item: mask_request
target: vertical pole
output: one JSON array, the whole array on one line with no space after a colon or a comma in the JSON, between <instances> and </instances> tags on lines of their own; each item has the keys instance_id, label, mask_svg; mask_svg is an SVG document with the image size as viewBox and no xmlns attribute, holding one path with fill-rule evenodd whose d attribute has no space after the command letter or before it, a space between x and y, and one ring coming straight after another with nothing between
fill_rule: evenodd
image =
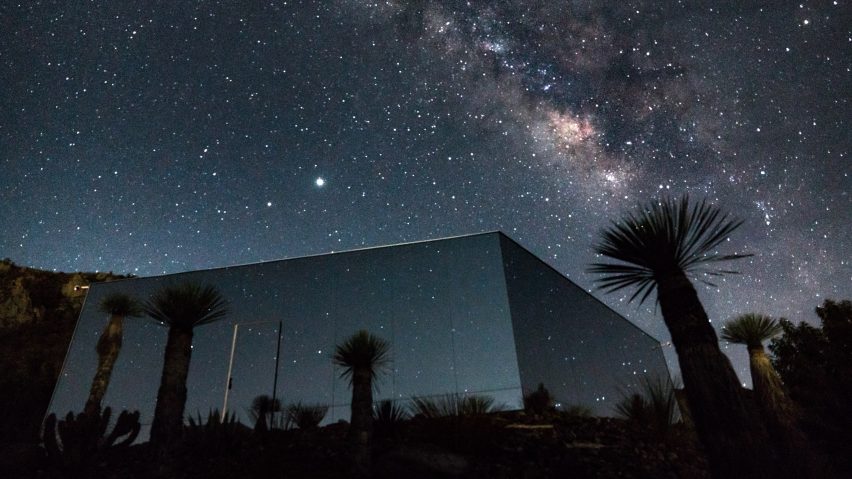
<instances>
[{"instance_id":1,"label":"vertical pole","mask_svg":"<svg viewBox=\"0 0 852 479\"><path fill-rule=\"evenodd\" d=\"M282 321L279 321L278 333L277 340L277 346L275 358L275 366L273 386L271 410L270 429L272 428L275 414L275 407L277 395L277 387L279 367L280 355L280 351L282 332Z\"/></svg>"},{"instance_id":2,"label":"vertical pole","mask_svg":"<svg viewBox=\"0 0 852 479\"><path fill-rule=\"evenodd\" d=\"M239 324L235 324L232 339L232 345L228 369L227 378L225 387L224 400L221 416L221 421L224 422L227 412L229 393L232 386L232 371L235 353L236 340L237 338Z\"/></svg>"}]
</instances>

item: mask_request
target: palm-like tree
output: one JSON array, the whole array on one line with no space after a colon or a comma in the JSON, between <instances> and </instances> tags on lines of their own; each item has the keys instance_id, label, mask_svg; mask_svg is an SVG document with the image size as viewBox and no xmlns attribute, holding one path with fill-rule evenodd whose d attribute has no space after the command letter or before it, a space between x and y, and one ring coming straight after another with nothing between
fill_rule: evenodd
<instances>
[{"instance_id":1,"label":"palm-like tree","mask_svg":"<svg viewBox=\"0 0 852 479\"><path fill-rule=\"evenodd\" d=\"M341 344L337 345L333 357L334 364L343 368L341 377L349 380L352 391L349 439L353 448L356 464L363 471L369 467L369 447L372 430L372 414L374 381L390 360L389 353L390 347L388 342L371 334L364 330L360 330Z\"/></svg>"},{"instance_id":2,"label":"palm-like tree","mask_svg":"<svg viewBox=\"0 0 852 479\"><path fill-rule=\"evenodd\" d=\"M753 388L759 407L772 434L789 453L797 453L803 456L803 465L812 466L812 451L799 427L795 407L785 392L779 376L773 367L764 349L763 343L782 333L782 328L779 322L766 315L751 313L741 315L724 323L722 331L722 339L732 343L747 345Z\"/></svg>"},{"instance_id":3,"label":"palm-like tree","mask_svg":"<svg viewBox=\"0 0 852 479\"><path fill-rule=\"evenodd\" d=\"M183 417L187 394L186 385L191 356L194 328L222 319L228 313L228 306L226 301L214 286L201 286L190 282L178 285L165 287L154 294L150 300L144 303L143 308L146 314L159 324L169 328L162 373L151 431L151 441L157 443L165 442L177 434L183 424Z\"/></svg>"},{"instance_id":4,"label":"palm-like tree","mask_svg":"<svg viewBox=\"0 0 852 479\"><path fill-rule=\"evenodd\" d=\"M792 413L792 406L785 394L779 377L775 371L764 349L763 342L773 338L782 332L781 325L775 320L763 314L748 313L725 322L722 328L722 339L732 343L747 345L753 388L759 401L759 405L768 407L779 412Z\"/></svg>"},{"instance_id":5,"label":"palm-like tree","mask_svg":"<svg viewBox=\"0 0 852 479\"><path fill-rule=\"evenodd\" d=\"M98 366L90 388L90 392L84 410L87 415L99 414L102 400L108 387L113 369L122 346L123 328L123 322L126 317L140 317L143 312L140 304L134 298L122 293L113 293L106 296L99 304L99 310L111 316L99 339L96 348L98 356Z\"/></svg>"},{"instance_id":6,"label":"palm-like tree","mask_svg":"<svg viewBox=\"0 0 852 479\"><path fill-rule=\"evenodd\" d=\"M601 241L594 246L597 253L618 261L613 263L594 263L589 271L603 275L598 281L600 288L612 293L627 288L637 288L629 300L639 298L642 303L656 290L658 303L677 353L687 397L697 432L708 454L712 470L717 477L763 477L771 465L771 451L763 448L769 435L745 396L730 361L720 350L716 334L689 278L701 274L714 276L734 272L715 267L716 263L750 256L741 254L720 254L717 249L742 223L705 201L691 205L685 195L680 201L669 198L643 206L638 213L630 213L603 231Z\"/></svg>"}]
</instances>

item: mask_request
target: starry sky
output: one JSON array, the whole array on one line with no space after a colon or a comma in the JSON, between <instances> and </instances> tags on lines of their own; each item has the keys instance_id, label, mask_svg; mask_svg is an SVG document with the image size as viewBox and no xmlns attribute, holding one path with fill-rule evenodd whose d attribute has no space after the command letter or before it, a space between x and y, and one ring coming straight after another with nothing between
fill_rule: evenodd
<instances>
[{"instance_id":1,"label":"starry sky","mask_svg":"<svg viewBox=\"0 0 852 479\"><path fill-rule=\"evenodd\" d=\"M755 253L715 288L698 286L714 324L746 311L817 322L813 309L826 298L852 298L849 100L852 57L852 11L847 1L773 2L386 1L248 2L134 2L130 1L5 2L0 8L0 219L0 254L24 265L64 271L97 270L145 276L501 229L583 287L593 288L593 277L583 271L595 259L591 246L606 223L635 205L665 194L706 198L744 218L745 225L730 239L729 252ZM626 304L626 296L597 296L662 341L669 337L654 306ZM727 348L743 381L749 382L744 347Z\"/></svg>"}]
</instances>

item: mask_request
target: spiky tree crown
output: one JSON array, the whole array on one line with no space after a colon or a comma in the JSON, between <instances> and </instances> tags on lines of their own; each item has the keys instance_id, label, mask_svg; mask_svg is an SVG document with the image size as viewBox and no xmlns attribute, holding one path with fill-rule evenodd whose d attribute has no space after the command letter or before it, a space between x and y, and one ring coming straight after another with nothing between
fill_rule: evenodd
<instances>
[{"instance_id":1,"label":"spiky tree crown","mask_svg":"<svg viewBox=\"0 0 852 479\"><path fill-rule=\"evenodd\" d=\"M135 299L128 295L121 293L112 293L103 298L99 305L99 311L115 316L136 317L141 316L144 312L140 303Z\"/></svg>"},{"instance_id":2,"label":"spiky tree crown","mask_svg":"<svg viewBox=\"0 0 852 479\"><path fill-rule=\"evenodd\" d=\"M156 292L152 298L144 303L143 308L146 314L160 324L181 329L190 330L195 327L216 321L228 314L228 304L216 288L210 285L204 286L193 283L185 283L179 285L167 286Z\"/></svg>"},{"instance_id":3,"label":"spiky tree crown","mask_svg":"<svg viewBox=\"0 0 852 479\"><path fill-rule=\"evenodd\" d=\"M766 315L760 314L750 313L739 316L724 323L722 329L722 339L733 343L744 344L751 348L756 347L762 347L763 342L776 336L782 332L782 328L778 321Z\"/></svg>"},{"instance_id":4,"label":"spiky tree crown","mask_svg":"<svg viewBox=\"0 0 852 479\"><path fill-rule=\"evenodd\" d=\"M637 212L630 213L603 231L601 241L594 246L595 252L618 261L617 263L593 263L588 272L603 274L597 281L599 288L609 293L629 287L638 288L629 301L641 296L640 305L655 290L659 277L680 272L690 275L698 273L716 276L736 271L708 267L709 264L747 257L751 254L721 254L714 251L743 222L729 216L719 208L704 201L690 206L688 195L684 195L679 201L667 198L641 206ZM713 284L700 278L704 283Z\"/></svg>"},{"instance_id":5,"label":"spiky tree crown","mask_svg":"<svg viewBox=\"0 0 852 479\"><path fill-rule=\"evenodd\" d=\"M389 355L390 347L387 341L371 334L364 330L360 330L341 344L337 345L333 359L334 364L343 367L342 378L348 379L351 385L353 371L368 369L372 380L376 378L379 372L389 361Z\"/></svg>"}]
</instances>

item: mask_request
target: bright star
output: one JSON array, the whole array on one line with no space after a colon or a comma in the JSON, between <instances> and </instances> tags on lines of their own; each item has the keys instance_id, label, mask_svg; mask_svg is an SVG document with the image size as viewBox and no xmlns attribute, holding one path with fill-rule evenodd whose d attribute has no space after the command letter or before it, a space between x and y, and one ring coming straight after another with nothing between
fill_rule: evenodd
<instances>
[{"instance_id":1,"label":"bright star","mask_svg":"<svg viewBox=\"0 0 852 479\"><path fill-rule=\"evenodd\" d=\"M315 181L316 186L321 187L322 187L325 185L325 181L322 177L318 177Z\"/></svg>"}]
</instances>

